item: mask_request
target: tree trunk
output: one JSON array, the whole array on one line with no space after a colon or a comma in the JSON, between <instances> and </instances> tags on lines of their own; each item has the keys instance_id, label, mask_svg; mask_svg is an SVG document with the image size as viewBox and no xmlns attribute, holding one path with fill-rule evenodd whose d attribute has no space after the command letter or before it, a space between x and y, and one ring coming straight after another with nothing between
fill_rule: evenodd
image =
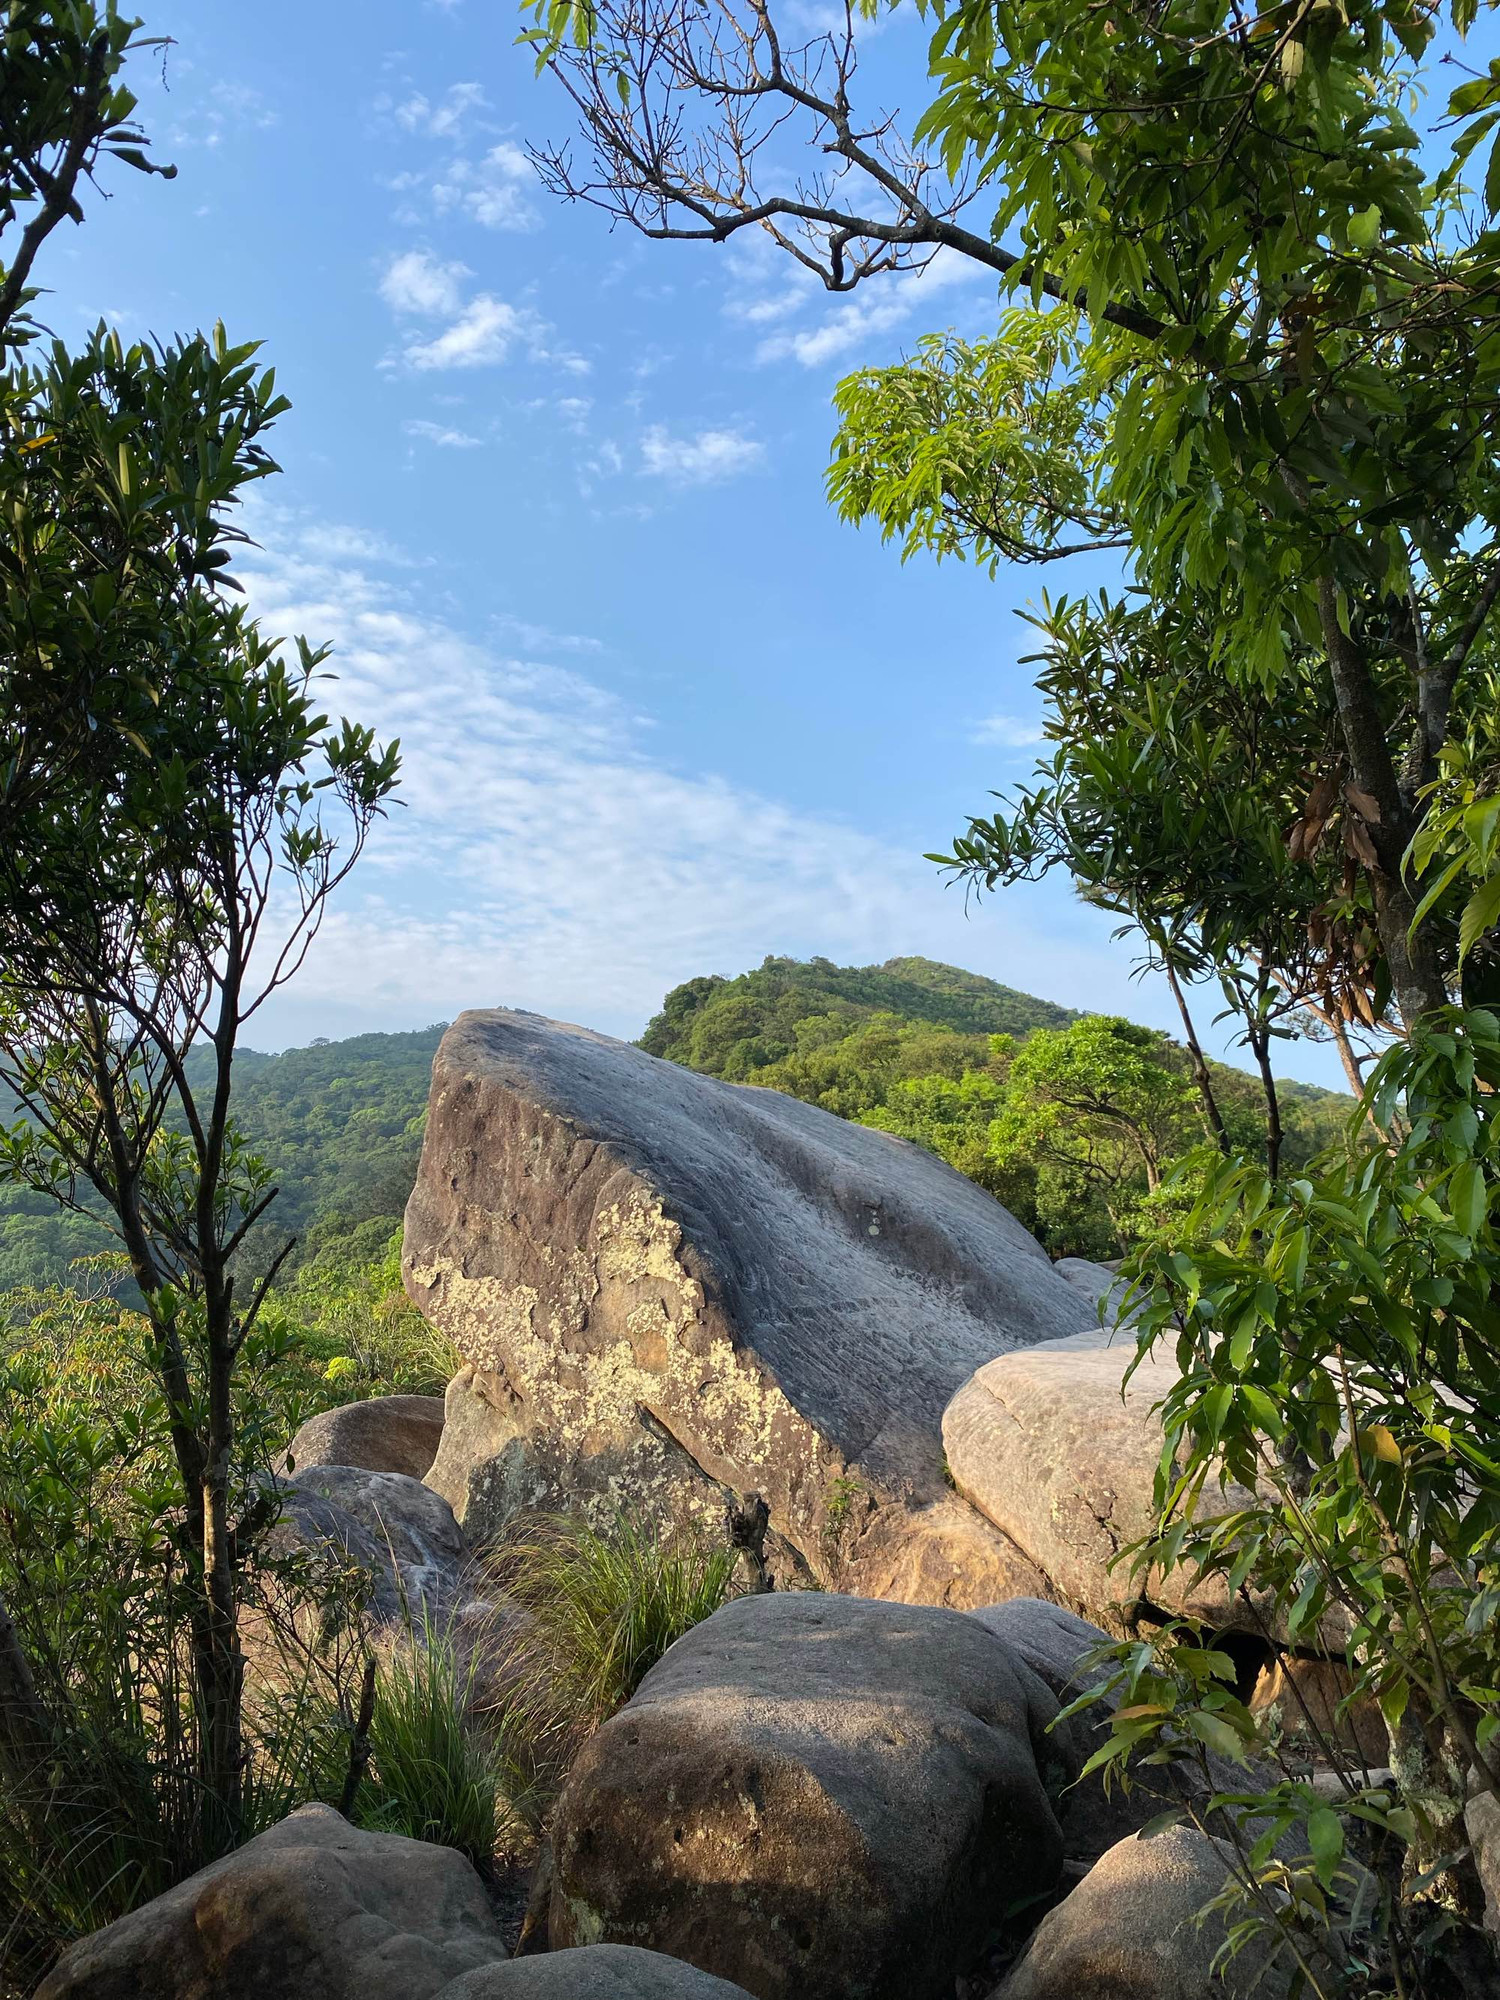
<instances>
[{"instance_id":1,"label":"tree trunk","mask_svg":"<svg viewBox=\"0 0 1500 2000\"><path fill-rule=\"evenodd\" d=\"M1231 1143L1212 1086L1211 1078L1186 1001L1170 959L1164 953L1163 960L1167 978L1182 1020L1194 1078L1209 1126L1222 1152L1228 1157L1231 1150Z\"/></svg>"},{"instance_id":2,"label":"tree trunk","mask_svg":"<svg viewBox=\"0 0 1500 2000\"><path fill-rule=\"evenodd\" d=\"M239 1839L243 1788L242 1703L243 1663L238 1640L237 1595L232 1556L230 1486L233 1422L230 1392L233 1357L229 1288L216 1285L207 1305L209 1360L209 1427L203 1515L203 1601L195 1663L201 1712L201 1773L209 1822L205 1829L213 1851L224 1851Z\"/></svg>"},{"instance_id":3,"label":"tree trunk","mask_svg":"<svg viewBox=\"0 0 1500 2000\"><path fill-rule=\"evenodd\" d=\"M1375 801L1379 818L1365 826L1377 856L1377 866L1367 869L1372 889L1376 927L1390 973L1397 1008L1408 1031L1425 1014L1444 1005L1448 997L1438 961L1427 934L1409 935L1417 906L1401 875L1404 856L1415 828L1402 795L1373 679L1362 650L1340 622L1337 588L1327 577L1318 586L1320 623L1327 652L1345 747L1355 785Z\"/></svg>"},{"instance_id":4,"label":"tree trunk","mask_svg":"<svg viewBox=\"0 0 1500 2000\"><path fill-rule=\"evenodd\" d=\"M1270 1037L1263 1029L1250 1026L1247 1030L1256 1059L1267 1110L1266 1164L1269 1177L1274 1180L1278 1177L1284 1136L1279 1106L1279 1096L1270 1059Z\"/></svg>"}]
</instances>

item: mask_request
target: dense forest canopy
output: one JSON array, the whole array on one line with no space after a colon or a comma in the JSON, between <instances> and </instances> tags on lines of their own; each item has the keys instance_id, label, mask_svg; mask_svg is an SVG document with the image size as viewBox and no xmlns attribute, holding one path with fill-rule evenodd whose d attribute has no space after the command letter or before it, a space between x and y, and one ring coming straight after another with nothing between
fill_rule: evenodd
<instances>
[{"instance_id":1,"label":"dense forest canopy","mask_svg":"<svg viewBox=\"0 0 1500 2000\"><path fill-rule=\"evenodd\" d=\"M410 1033L366 1035L269 1054L245 1048L236 1054L236 1114L251 1145L266 1158L279 1193L275 1208L276 1229L299 1238L293 1266L314 1256L329 1240L369 1224L380 1224L382 1241L396 1229L416 1172L433 1055L444 1030L441 1024ZM71 1261L117 1247L103 1223L60 1211L44 1197L12 1187L0 1191L0 1290L67 1282ZM253 1263L257 1241L246 1244Z\"/></svg>"}]
</instances>

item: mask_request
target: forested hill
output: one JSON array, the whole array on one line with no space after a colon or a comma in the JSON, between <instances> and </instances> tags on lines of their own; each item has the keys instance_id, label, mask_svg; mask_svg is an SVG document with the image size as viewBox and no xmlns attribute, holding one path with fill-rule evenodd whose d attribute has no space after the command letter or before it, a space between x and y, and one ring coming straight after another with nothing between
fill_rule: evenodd
<instances>
[{"instance_id":1,"label":"forested hill","mask_svg":"<svg viewBox=\"0 0 1500 2000\"><path fill-rule=\"evenodd\" d=\"M839 967L820 957L805 962L768 956L760 967L731 979L715 975L696 978L673 989L640 1040L647 1052L732 1080L744 1080L808 1045L810 1022L820 1040L845 1033L881 1014L944 1028L963 1035L1026 1034L1036 1027L1062 1028L1080 1016L1070 1010L967 971L918 957L893 958L878 966Z\"/></svg>"},{"instance_id":2,"label":"forested hill","mask_svg":"<svg viewBox=\"0 0 1500 2000\"><path fill-rule=\"evenodd\" d=\"M239 1122L274 1170L280 1193L262 1239L296 1234L303 1255L363 1224L379 1224L362 1232L371 1239L396 1229L415 1175L433 1058L445 1024L409 1033L367 1035L269 1054L244 1048L235 1058L236 1111ZM72 1259L115 1247L103 1226L83 1217L62 1215L43 1198L0 1189L0 1291L24 1284L67 1283Z\"/></svg>"}]
</instances>

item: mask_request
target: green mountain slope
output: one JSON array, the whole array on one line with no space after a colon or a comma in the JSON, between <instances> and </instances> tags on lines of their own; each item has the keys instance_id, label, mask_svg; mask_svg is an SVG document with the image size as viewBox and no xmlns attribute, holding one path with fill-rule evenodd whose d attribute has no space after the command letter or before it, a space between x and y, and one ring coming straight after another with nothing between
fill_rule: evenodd
<instances>
[{"instance_id":1,"label":"green mountain slope","mask_svg":"<svg viewBox=\"0 0 1500 2000\"><path fill-rule=\"evenodd\" d=\"M244 1130L273 1167L281 1194L248 1250L254 1266L289 1233L299 1237L299 1262L327 1241L365 1223L381 1225L363 1232L374 1240L395 1230L415 1175L433 1056L444 1029L443 1024L406 1034L369 1034L339 1042L320 1042L274 1055L247 1049L236 1055L236 1113ZM117 1247L100 1222L62 1214L40 1197L4 1189L0 1194L0 1291L27 1284L67 1283L72 1259Z\"/></svg>"},{"instance_id":2,"label":"green mountain slope","mask_svg":"<svg viewBox=\"0 0 1500 2000\"><path fill-rule=\"evenodd\" d=\"M1077 1013L966 971L917 957L897 958L878 966L841 968L820 957L806 962L768 956L760 967L734 978L711 976L690 980L667 994L662 1011L649 1024L639 1044L649 1052L731 1080L741 1080L806 1048L813 1037L805 1024L816 1021L825 1040L834 1026L841 1035L881 1014L944 1028L961 1035L1025 1034L1037 1027L1065 1027Z\"/></svg>"},{"instance_id":3,"label":"green mountain slope","mask_svg":"<svg viewBox=\"0 0 1500 2000\"><path fill-rule=\"evenodd\" d=\"M1068 1027L1080 1014L961 969L912 956L865 968L773 957L736 978L701 977L674 988L641 1039L646 1050L710 1074L773 1088L925 1143L1003 1199L1054 1247L1108 1247L1096 1219L1089 1222L1074 1191L1062 1190L1050 1210L1029 1174L995 1170L987 1148L1000 1076L989 1037ZM444 1030L440 1024L414 1033L368 1035L270 1054L244 1049L237 1058L237 1116L277 1176L280 1197L246 1252L255 1269L292 1233L299 1241L287 1278L309 1263L340 1266L381 1254L398 1225L417 1167L433 1054ZM61 1215L40 1197L0 1190L0 1288L70 1282L72 1260L114 1247L104 1227L90 1218ZM1288 1158L1301 1158L1333 1136L1349 1099L1301 1085L1287 1085L1282 1108L1292 1137ZM1216 1067L1227 1102L1255 1115L1257 1089L1243 1072Z\"/></svg>"}]
</instances>

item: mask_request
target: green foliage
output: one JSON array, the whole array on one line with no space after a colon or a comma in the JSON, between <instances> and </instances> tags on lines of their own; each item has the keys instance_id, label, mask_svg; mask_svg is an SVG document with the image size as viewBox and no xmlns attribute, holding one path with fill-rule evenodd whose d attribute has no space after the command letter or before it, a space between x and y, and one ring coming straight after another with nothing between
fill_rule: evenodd
<instances>
[{"instance_id":1,"label":"green foliage","mask_svg":"<svg viewBox=\"0 0 1500 2000\"><path fill-rule=\"evenodd\" d=\"M1500 1523L1500 1366L1500 1023L1489 1012L1452 1012L1385 1055L1372 1081L1370 1111L1381 1143L1351 1142L1301 1177L1272 1182L1261 1169L1230 1161L1208 1180L1191 1211L1132 1260L1142 1350L1172 1341L1182 1375L1165 1400L1159 1531L1138 1559L1180 1564L1249 1594L1267 1628L1314 1649L1329 1628L1340 1632L1355 1694L1374 1697L1388 1722L1398 1797L1371 1788L1356 1768L1343 1795L1317 1799L1290 1771L1283 1785L1235 1804L1249 1861L1240 1886L1272 1861L1255 1819L1264 1809L1305 1843L1305 1869L1327 1890L1343 1851L1360 1852L1361 1823L1391 1837L1375 1856L1385 1872L1372 1949L1424 1991L1423 1953L1461 1963L1482 1905L1462 1819L1470 1784L1500 1797L1500 1625L1496 1618ZM1145 1745L1164 1752L1187 1736L1235 1755L1266 1747L1215 1666L1180 1684L1195 1658L1170 1646L1124 1654L1130 1698L1117 1716L1109 1758L1118 1763ZM1219 1489L1230 1480L1254 1494L1252 1503L1225 1508ZM1433 1907L1401 1916L1401 1900Z\"/></svg>"},{"instance_id":2,"label":"green foliage","mask_svg":"<svg viewBox=\"0 0 1500 2000\"><path fill-rule=\"evenodd\" d=\"M805 962L768 957L759 968L734 979L700 978L673 989L640 1040L646 1051L734 1081L760 1080L754 1073L801 1051L798 1026L817 1016L825 1023L817 1038L832 1042L876 1014L951 1029L955 1034L975 1036L999 1032L1023 1033L1037 1025L1065 1025L1070 1011L1016 992L983 977L918 958L895 959L876 967L840 968L821 958Z\"/></svg>"},{"instance_id":3,"label":"green foliage","mask_svg":"<svg viewBox=\"0 0 1500 2000\"><path fill-rule=\"evenodd\" d=\"M415 1175L425 1121L431 1062L443 1029L440 1025L412 1033L367 1035L269 1054L239 1048L234 1062L236 1120L250 1148L263 1160L278 1191L274 1212L250 1230L236 1265L251 1277L260 1275L291 1233L298 1244L282 1270L293 1274L310 1261L340 1265L377 1261L400 1221ZM101 1214L61 1212L43 1196L0 1186L0 1291L27 1284L69 1283L71 1261L114 1246ZM194 1087L207 1076L206 1051L193 1051L184 1066ZM126 1276L121 1294L140 1303ZM169 1122L181 1126L181 1111L168 1111Z\"/></svg>"},{"instance_id":4,"label":"green foliage","mask_svg":"<svg viewBox=\"0 0 1500 2000\"><path fill-rule=\"evenodd\" d=\"M1141 1196L1156 1193L1168 1168L1204 1141L1206 1128L1180 1052L1163 1035L1114 1017L1090 1016L1062 1031L1038 1030L1014 1053L989 1134L990 1154L999 1166L1046 1168L1067 1188L1090 1191L1103 1203L1118 1236L1130 1235Z\"/></svg>"},{"instance_id":5,"label":"green foliage","mask_svg":"<svg viewBox=\"0 0 1500 2000\"><path fill-rule=\"evenodd\" d=\"M94 182L105 160L116 159L140 171L172 177L176 170L147 159L147 139L132 120L137 101L118 79L130 52L164 45L138 36L139 22L121 15L111 0L97 6L83 0L7 0L0 14L4 109L0 125L0 236L24 218L19 236L6 243L7 263L0 266L0 350L23 346L37 331L27 311L39 293L27 283L36 255L52 230L64 220L80 221L79 182Z\"/></svg>"},{"instance_id":6,"label":"green foliage","mask_svg":"<svg viewBox=\"0 0 1500 2000\"><path fill-rule=\"evenodd\" d=\"M492 1875L498 1849L515 1840L521 1827L509 1798L521 1789L516 1766L501 1737L470 1718L475 1699L475 1660L460 1666L452 1635L436 1630L426 1618L386 1660L379 1676L369 1732L370 1767L355 1801L355 1821L362 1826L458 1849L486 1878Z\"/></svg>"},{"instance_id":7,"label":"green foliage","mask_svg":"<svg viewBox=\"0 0 1500 2000\"><path fill-rule=\"evenodd\" d=\"M458 1369L460 1359L449 1338L417 1312L403 1293L400 1271L401 1231L386 1237L386 1220L376 1218L344 1236L333 1239L273 1297L273 1312L295 1331L296 1354L319 1371L319 1401L334 1402L375 1394L441 1394Z\"/></svg>"},{"instance_id":8,"label":"green foliage","mask_svg":"<svg viewBox=\"0 0 1500 2000\"><path fill-rule=\"evenodd\" d=\"M538 1742L552 1740L566 1749L624 1703L673 1642L720 1607L732 1593L736 1555L726 1546L713 1546L686 1530L669 1539L618 1512L600 1529L579 1518L533 1519L497 1553L498 1573L506 1594L530 1614L531 1623L516 1645L520 1705Z\"/></svg>"},{"instance_id":9,"label":"green foliage","mask_svg":"<svg viewBox=\"0 0 1500 2000\"><path fill-rule=\"evenodd\" d=\"M200 1776L200 1717L193 1686L190 1638L196 1593L184 1555L187 1521L152 1362L149 1322L113 1301L52 1290L0 1300L0 1599L9 1609L48 1718L48 1754L41 1788L0 1787L0 1992L28 1995L59 1948L162 1891L201 1864L209 1839ZM326 1795L328 1771L347 1762L348 1725L337 1709L337 1666L312 1660L294 1641L297 1605L355 1597L355 1578L293 1558L273 1558L251 1537L241 1587L269 1632L282 1634L279 1699L253 1708L245 1735L245 1774L236 1837L247 1838L310 1796ZM245 1466L261 1465L303 1413L293 1377L272 1341L253 1342L237 1384L236 1454Z\"/></svg>"},{"instance_id":10,"label":"green foliage","mask_svg":"<svg viewBox=\"0 0 1500 2000\"><path fill-rule=\"evenodd\" d=\"M1122 543L1127 539L1100 496L1108 431L1086 368L1087 350L1075 312L1016 310L1003 315L997 336L971 343L950 332L920 339L915 356L894 367L864 370L842 381L834 394L840 422L827 482L830 498L846 521L877 520L885 540L901 539L903 560L923 550L937 557L972 554L994 575L1002 561L1047 561Z\"/></svg>"}]
</instances>

